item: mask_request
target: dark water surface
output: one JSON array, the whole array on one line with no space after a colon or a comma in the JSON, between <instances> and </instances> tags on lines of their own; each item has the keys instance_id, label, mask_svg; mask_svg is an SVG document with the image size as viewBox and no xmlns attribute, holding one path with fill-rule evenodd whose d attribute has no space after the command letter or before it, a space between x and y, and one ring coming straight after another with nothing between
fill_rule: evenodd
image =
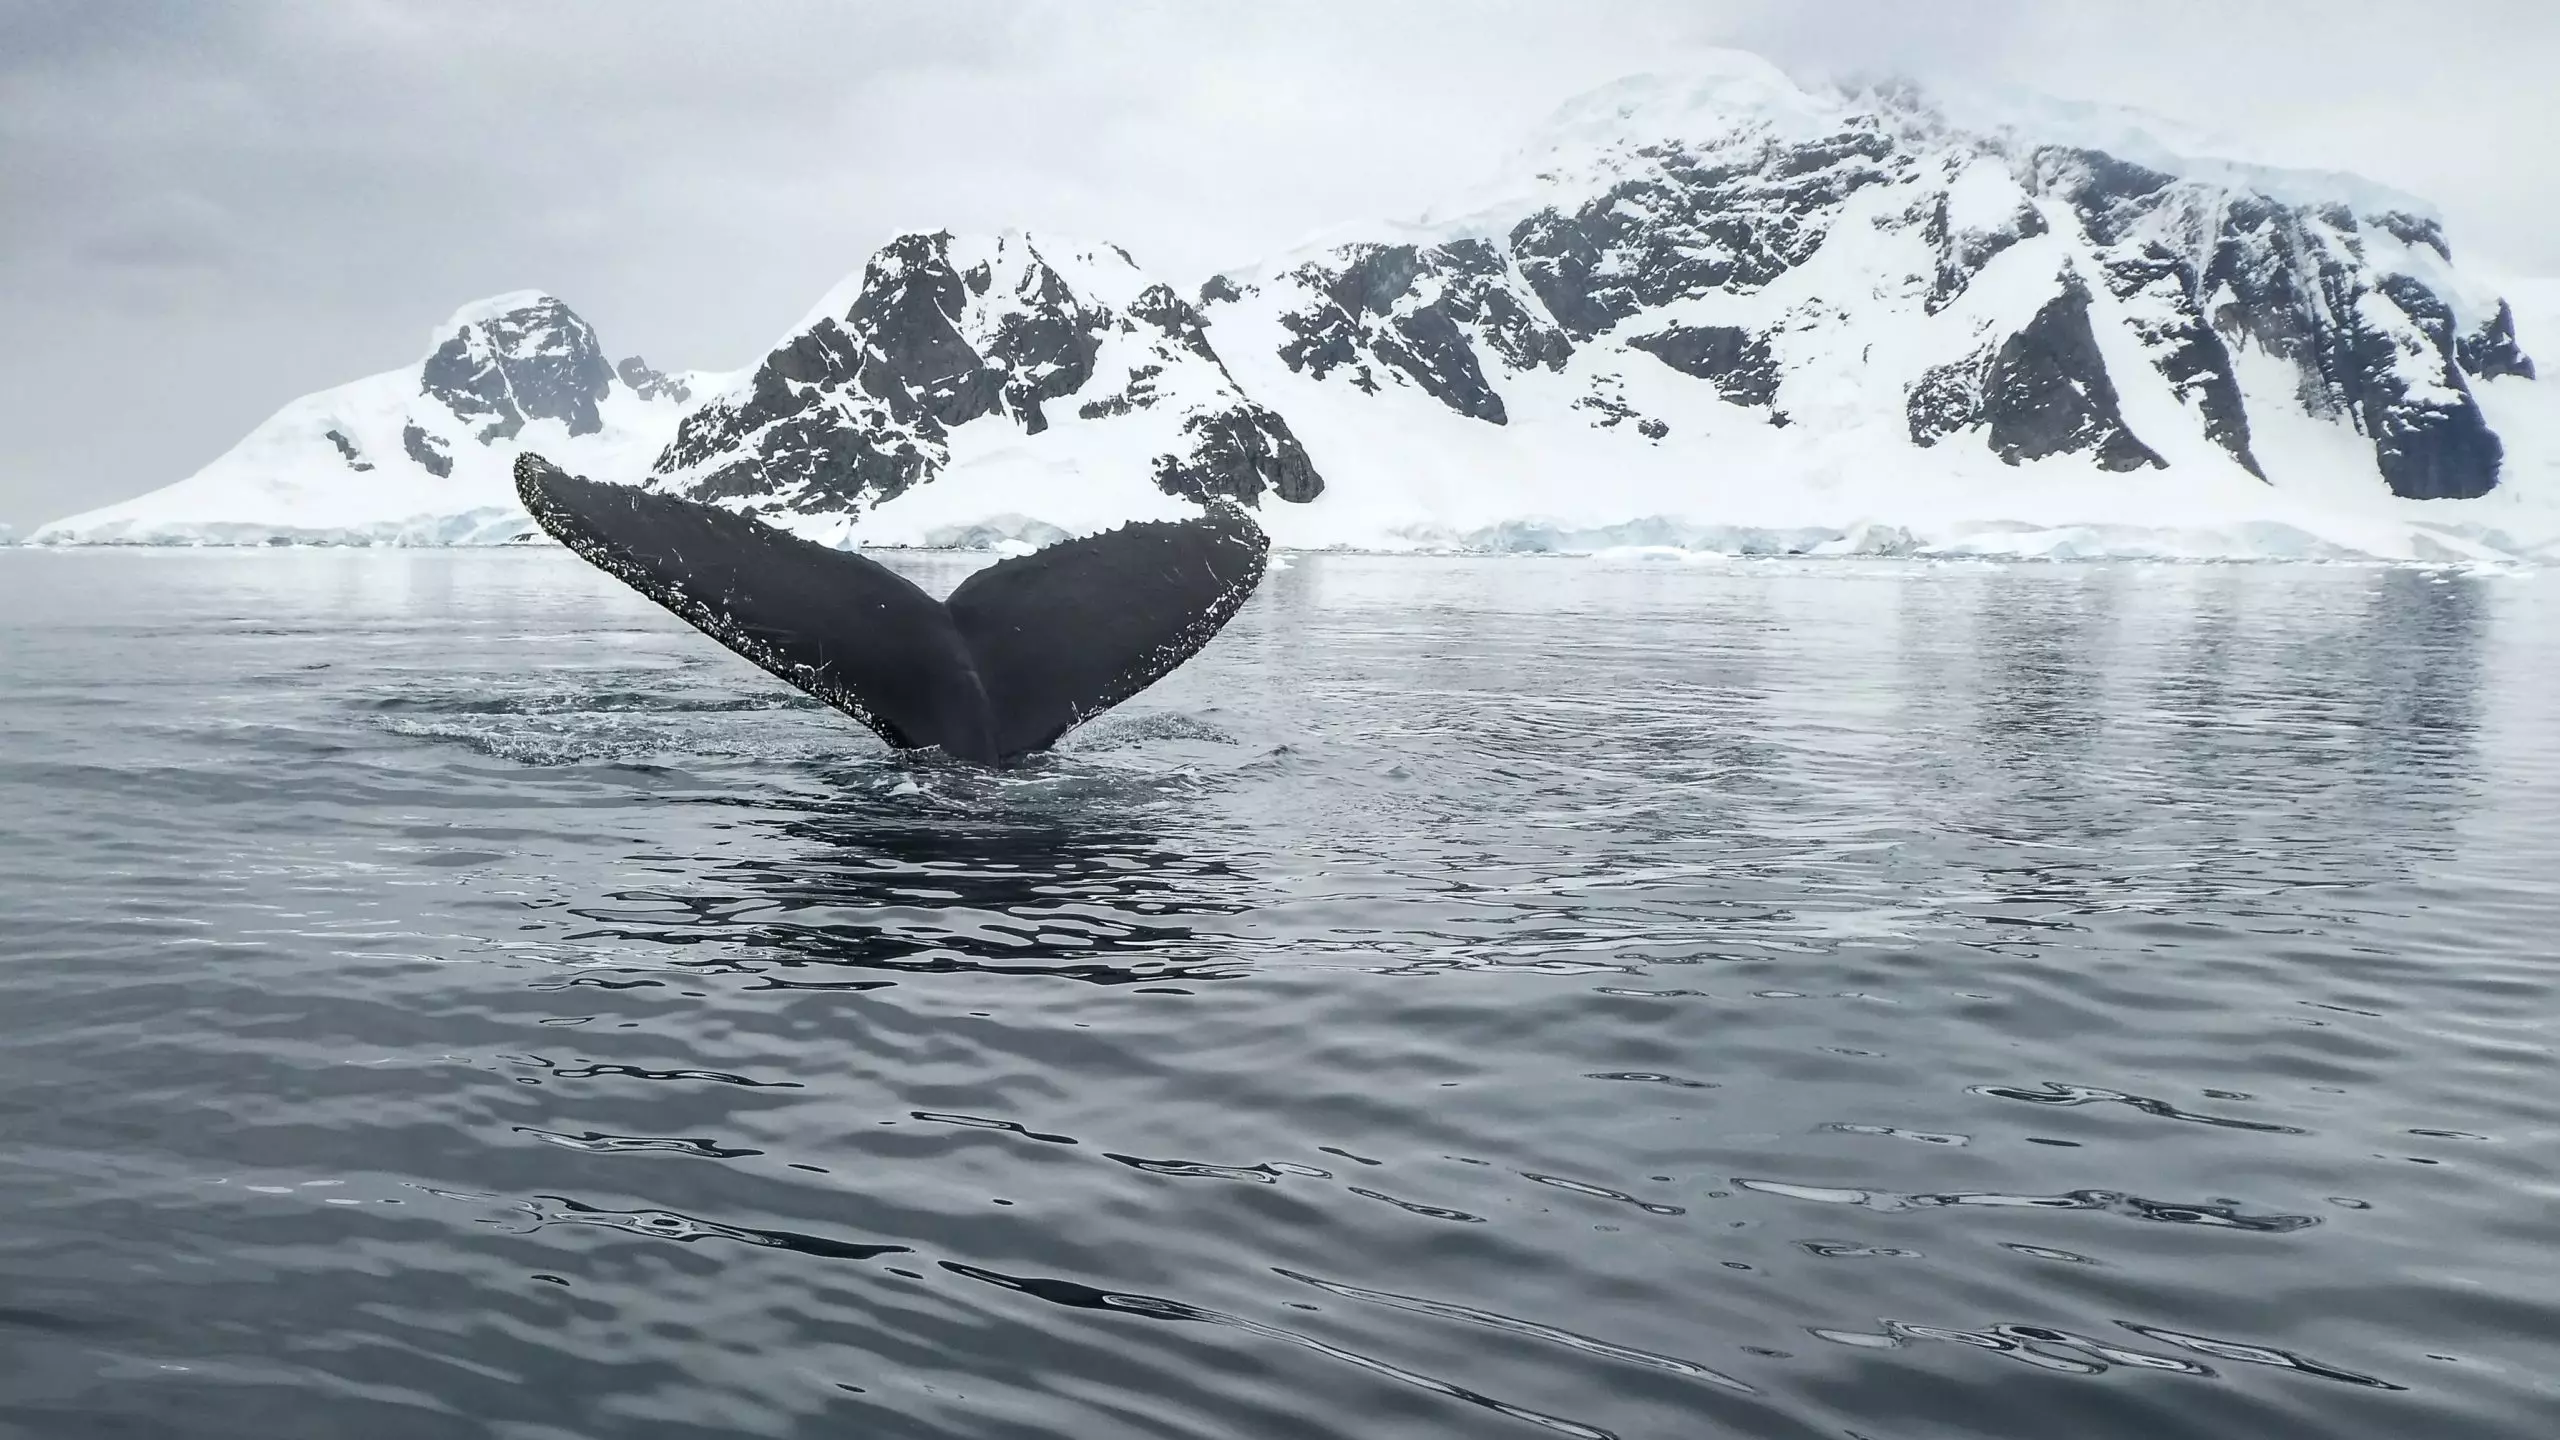
<instances>
[{"instance_id":1,"label":"dark water surface","mask_svg":"<svg viewBox=\"0 0 2560 1440\"><path fill-rule=\"evenodd\" d=\"M16 1437L1451 1436L2545 1437L2560 1432L2560 682L2560 581L2367 569L1299 559L1198 662L1019 775L909 764L557 551L480 554L0 554L0 1432Z\"/></svg>"}]
</instances>

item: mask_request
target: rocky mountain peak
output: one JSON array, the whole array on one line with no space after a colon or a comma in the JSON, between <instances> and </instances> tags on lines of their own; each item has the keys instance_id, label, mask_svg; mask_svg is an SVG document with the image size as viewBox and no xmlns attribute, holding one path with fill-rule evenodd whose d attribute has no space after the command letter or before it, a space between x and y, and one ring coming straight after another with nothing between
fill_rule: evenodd
<instances>
[{"instance_id":1,"label":"rocky mountain peak","mask_svg":"<svg viewBox=\"0 0 2560 1440\"><path fill-rule=\"evenodd\" d=\"M555 296L527 290L482 300L459 310L442 329L420 373L421 393L439 402L471 425L482 444L513 438L529 419L562 420L572 436L595 434L603 427L597 408L616 378L592 327Z\"/></svg>"},{"instance_id":2,"label":"rocky mountain peak","mask_svg":"<svg viewBox=\"0 0 2560 1440\"><path fill-rule=\"evenodd\" d=\"M523 290L467 304L433 332L423 361L294 399L197 473L144 497L56 522L45 532L54 539L122 543L486 543L514 539L527 530L508 472L520 446L537 441L546 453L591 472L638 475L671 435L687 386L633 358L611 366L593 328L556 296Z\"/></svg>"},{"instance_id":3,"label":"rocky mountain peak","mask_svg":"<svg viewBox=\"0 0 2560 1440\"><path fill-rule=\"evenodd\" d=\"M687 417L655 468L654 484L694 498L739 503L756 512L848 516L886 504L950 468L955 432L974 424L1004 424L1027 439L1061 424L1092 425L1147 413L1162 422L1149 473L1163 493L1198 498L1221 494L1251 504L1267 491L1292 502L1312 498L1322 484L1284 420L1243 396L1210 344L1198 310L1114 247L1043 241L1015 231L983 238L919 232L896 237L743 381ZM1051 407L1079 395L1084 401L1062 418Z\"/></svg>"},{"instance_id":4,"label":"rocky mountain peak","mask_svg":"<svg viewBox=\"0 0 2560 1440\"><path fill-rule=\"evenodd\" d=\"M1977 446L2010 466L2067 455L2115 472L2226 463L2265 482L2251 412L2279 408L2347 428L2368 442L2381 485L2405 499L2478 497L2498 485L2503 448L2472 391L2474 381L2533 374L2507 305L2459 281L2443 226L2418 202L2364 183L2194 156L2127 113L2027 100L1949 102L1910 83L1801 87L1757 57L1725 55L1688 77L1638 76L1569 103L1518 160L1518 172L1391 241L1340 243L1269 274L1222 277L1201 290L1213 317L1230 311L1277 332L1276 358L1290 377L1375 395L1405 389L1469 421L1510 424L1522 395L1555 389L1541 374L1569 377L1582 424L1662 442L1681 422L1629 399L1645 364L1665 365L1778 426L1805 421L1821 434L1884 430L1924 446Z\"/></svg>"}]
</instances>

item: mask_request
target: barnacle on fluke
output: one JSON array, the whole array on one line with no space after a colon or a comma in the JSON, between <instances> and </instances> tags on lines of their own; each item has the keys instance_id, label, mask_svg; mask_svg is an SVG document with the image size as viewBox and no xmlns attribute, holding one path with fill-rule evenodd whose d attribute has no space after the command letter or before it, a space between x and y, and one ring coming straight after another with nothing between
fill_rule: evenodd
<instances>
[{"instance_id":1,"label":"barnacle on fluke","mask_svg":"<svg viewBox=\"0 0 2560 1440\"><path fill-rule=\"evenodd\" d=\"M991 765L1048 748L1071 727L1141 692L1199 651L1248 599L1264 572L1269 540L1239 506L1219 501L1193 520L1137 523L1007 559L970 576L943 602L869 558L796 537L725 509L574 476L529 452L515 462L516 488L529 514L571 550L769 672L850 715L900 749L938 747L955 758Z\"/></svg>"}]
</instances>

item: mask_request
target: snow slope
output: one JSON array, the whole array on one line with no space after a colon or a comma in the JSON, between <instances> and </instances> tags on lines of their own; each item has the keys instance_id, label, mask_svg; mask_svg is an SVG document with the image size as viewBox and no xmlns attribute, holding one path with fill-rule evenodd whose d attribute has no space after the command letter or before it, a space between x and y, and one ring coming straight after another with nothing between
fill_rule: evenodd
<instances>
[{"instance_id":1,"label":"snow slope","mask_svg":"<svg viewBox=\"0 0 2560 1440\"><path fill-rule=\"evenodd\" d=\"M663 377L633 358L609 367L592 328L554 297L527 290L463 306L435 332L422 362L303 397L284 407L222 456L182 481L141 497L46 524L27 538L32 544L485 544L521 539L531 527L513 495L510 466L525 447L603 474L640 473L670 438L689 392L689 377Z\"/></svg>"}]
</instances>

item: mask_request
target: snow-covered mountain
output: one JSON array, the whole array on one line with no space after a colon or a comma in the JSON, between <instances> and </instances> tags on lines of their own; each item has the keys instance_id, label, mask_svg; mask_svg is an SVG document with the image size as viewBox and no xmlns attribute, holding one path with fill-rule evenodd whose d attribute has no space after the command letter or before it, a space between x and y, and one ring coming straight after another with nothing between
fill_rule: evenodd
<instances>
[{"instance_id":1,"label":"snow-covered mountain","mask_svg":"<svg viewBox=\"0 0 2560 1440\"><path fill-rule=\"evenodd\" d=\"M1811 89L1740 54L1686 75L1625 80L1568 105L1492 186L1415 224L1361 227L1183 292L1149 277L1116 246L912 233L886 246L748 371L686 387L636 368L617 385L582 324L465 313L425 366L301 401L193 481L38 533L35 539L358 534L493 540L521 532L500 478L508 445L530 442L570 469L732 505L843 544L974 544L1090 530L1224 493L1254 504L1281 545L1567 549L1646 544L1747 551L2560 558L2560 372L2538 374L2532 346L2560 361L2560 291L2495 283L2461 263L2424 203L2346 176L2284 171L2213 156L2121 111L1926 94L1904 83ZM350 475L409 457L408 430L454 474ZM519 384L499 356L547 376Z\"/></svg>"},{"instance_id":2,"label":"snow-covered mountain","mask_svg":"<svg viewBox=\"0 0 2560 1440\"><path fill-rule=\"evenodd\" d=\"M514 455L527 447L602 474L639 474L673 435L696 378L663 376L634 356L611 365L591 326L553 296L526 290L465 305L434 333L422 362L304 397L288 405L195 475L142 497L50 523L28 537L29 543L198 543L477 544L515 541L532 529L515 498L510 473Z\"/></svg>"},{"instance_id":3,"label":"snow-covered mountain","mask_svg":"<svg viewBox=\"0 0 2560 1440\"><path fill-rule=\"evenodd\" d=\"M870 544L970 545L1003 538L1039 540L1185 513L1207 496L1304 503L1324 488L1288 424L1241 391L1207 340L1197 308L1114 247L1064 244L1013 233L985 239L914 233L897 239L827 297L767 358L690 413L648 476L653 488L748 510L809 534Z\"/></svg>"},{"instance_id":4,"label":"snow-covered mountain","mask_svg":"<svg viewBox=\"0 0 2560 1440\"><path fill-rule=\"evenodd\" d=\"M2091 111L1971 108L1961 119L1908 85L1812 92L1752 57L1734 56L1707 75L1625 81L1568 106L1507 180L1448 218L1356 236L1210 282L1202 294L1211 335L1248 391L1288 417L1332 488L1283 540L1387 538L1496 545L1692 544L1715 548L1902 547L2053 553L2481 555L2525 551L2560 535L2560 394L2536 378L2512 304L2454 261L2441 226L2416 202L2356 181L2186 158L2120 124L2109 135L2142 163L2081 144Z\"/></svg>"}]
</instances>

